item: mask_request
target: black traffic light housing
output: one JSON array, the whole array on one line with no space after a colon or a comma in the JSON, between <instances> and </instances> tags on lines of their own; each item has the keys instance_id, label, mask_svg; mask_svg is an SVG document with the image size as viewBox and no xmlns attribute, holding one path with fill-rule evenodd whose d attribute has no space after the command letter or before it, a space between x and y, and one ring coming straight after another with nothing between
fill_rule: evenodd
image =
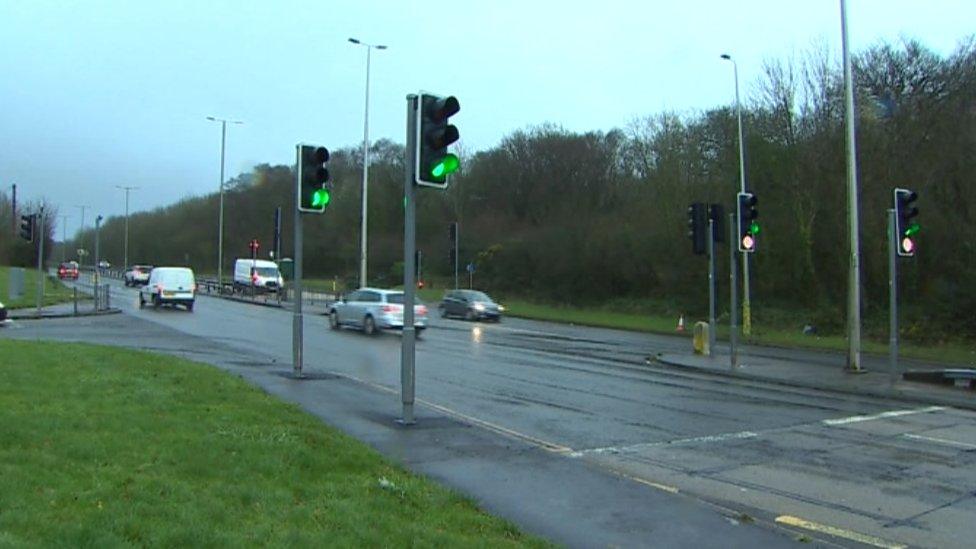
<instances>
[{"instance_id":1,"label":"black traffic light housing","mask_svg":"<svg viewBox=\"0 0 976 549\"><path fill-rule=\"evenodd\" d=\"M915 255L916 246L915 235L920 231L920 226L914 219L919 213L918 208L913 205L918 197L917 193L909 189L895 188L894 193L894 200L897 246L897 255L904 257L910 257Z\"/></svg>"},{"instance_id":2,"label":"black traffic light housing","mask_svg":"<svg viewBox=\"0 0 976 549\"><path fill-rule=\"evenodd\" d=\"M725 217L725 213L723 205L719 204L710 204L708 210L709 218L712 222L712 234L713 242L718 243L724 243L725 225L724 221Z\"/></svg>"},{"instance_id":3,"label":"black traffic light housing","mask_svg":"<svg viewBox=\"0 0 976 549\"><path fill-rule=\"evenodd\" d=\"M438 96L421 92L418 99L418 116L415 157L415 184L446 189L448 176L459 168L459 159L455 154L448 152L448 147L459 139L458 129L449 123L449 119L460 110L459 101L453 96Z\"/></svg>"},{"instance_id":4,"label":"black traffic light housing","mask_svg":"<svg viewBox=\"0 0 976 549\"><path fill-rule=\"evenodd\" d=\"M692 250L695 255L703 255L706 251L706 242L708 227L708 213L706 204L698 202L689 205L688 210L688 236L692 242Z\"/></svg>"},{"instance_id":5,"label":"black traffic light housing","mask_svg":"<svg viewBox=\"0 0 976 549\"><path fill-rule=\"evenodd\" d=\"M757 239L760 228L757 219L759 215L756 206L758 201L756 197L753 193L745 192L737 193L737 210L738 236L739 240L738 245L739 252L751 253L755 251L757 243Z\"/></svg>"},{"instance_id":6,"label":"black traffic light housing","mask_svg":"<svg viewBox=\"0 0 976 549\"><path fill-rule=\"evenodd\" d=\"M21 238L32 243L34 239L34 230L36 223L36 214L26 214L21 216L20 229L19 233Z\"/></svg>"},{"instance_id":7,"label":"black traffic light housing","mask_svg":"<svg viewBox=\"0 0 976 549\"><path fill-rule=\"evenodd\" d=\"M326 167L330 155L328 150L324 147L313 145L299 144L298 149L298 162L297 187L298 209L301 212L322 214L331 201L331 186L329 182L329 173Z\"/></svg>"}]
</instances>

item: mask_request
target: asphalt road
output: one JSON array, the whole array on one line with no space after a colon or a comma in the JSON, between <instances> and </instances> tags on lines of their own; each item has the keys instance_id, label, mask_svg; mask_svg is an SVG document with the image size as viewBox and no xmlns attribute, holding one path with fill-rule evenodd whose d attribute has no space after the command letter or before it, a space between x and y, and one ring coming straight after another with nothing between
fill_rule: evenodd
<instances>
[{"instance_id":1,"label":"asphalt road","mask_svg":"<svg viewBox=\"0 0 976 549\"><path fill-rule=\"evenodd\" d=\"M700 502L710 502L764 525L777 525L819 540L843 545L953 547L971 547L971 523L976 510L976 413L724 378L644 364L644 358L655 353L687 350L688 339L507 319L498 325L435 319L417 344L417 396L422 406L568 462L579 462L672 498L688 496ZM138 309L135 291L117 286L114 303L131 316L238 352L241 366L290 368L291 312L201 296L195 311ZM331 331L324 316L306 316L306 373L339 375L387 394L375 411L377 421L391 421L400 414L395 395L399 387L400 338L391 334L371 338L350 330ZM536 524L534 530L552 536L552 532Z\"/></svg>"}]
</instances>

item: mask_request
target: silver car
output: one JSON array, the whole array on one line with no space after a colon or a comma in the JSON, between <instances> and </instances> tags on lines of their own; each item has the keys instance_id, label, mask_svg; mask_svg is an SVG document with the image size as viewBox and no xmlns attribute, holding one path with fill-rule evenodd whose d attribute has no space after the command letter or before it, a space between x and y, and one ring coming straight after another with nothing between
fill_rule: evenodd
<instances>
[{"instance_id":1,"label":"silver car","mask_svg":"<svg viewBox=\"0 0 976 549\"><path fill-rule=\"evenodd\" d=\"M403 329L404 297L403 291L368 288L361 288L345 296L340 300L333 303L329 311L330 325L334 330L344 326L353 326L361 329L370 336L380 329ZM425 330L427 322L427 306L417 301L414 306L414 327L419 331Z\"/></svg>"}]
</instances>

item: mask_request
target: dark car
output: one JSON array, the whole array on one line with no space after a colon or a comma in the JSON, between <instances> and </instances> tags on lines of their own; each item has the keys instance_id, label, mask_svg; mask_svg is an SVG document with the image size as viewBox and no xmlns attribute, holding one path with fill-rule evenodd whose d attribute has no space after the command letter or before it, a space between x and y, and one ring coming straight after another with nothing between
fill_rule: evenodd
<instances>
[{"instance_id":1,"label":"dark car","mask_svg":"<svg viewBox=\"0 0 976 549\"><path fill-rule=\"evenodd\" d=\"M480 291L472 290L451 290L446 293L439 307L442 317L446 318L451 316L462 317L468 320L476 320L483 319L499 322L505 307L496 303L486 294Z\"/></svg>"},{"instance_id":2,"label":"dark car","mask_svg":"<svg viewBox=\"0 0 976 549\"><path fill-rule=\"evenodd\" d=\"M8 314L6 309L2 302L0 302L0 324L4 323L6 321L7 317Z\"/></svg>"}]
</instances>

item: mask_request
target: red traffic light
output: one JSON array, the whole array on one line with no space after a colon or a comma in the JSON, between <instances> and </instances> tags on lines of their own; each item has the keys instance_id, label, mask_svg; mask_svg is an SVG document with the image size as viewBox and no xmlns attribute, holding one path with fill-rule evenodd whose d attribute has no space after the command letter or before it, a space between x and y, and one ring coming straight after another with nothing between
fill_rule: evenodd
<instances>
[{"instance_id":1,"label":"red traffic light","mask_svg":"<svg viewBox=\"0 0 976 549\"><path fill-rule=\"evenodd\" d=\"M741 240L741 249L745 251L749 251L753 249L755 245L755 240L752 234L750 233L743 236Z\"/></svg>"}]
</instances>

